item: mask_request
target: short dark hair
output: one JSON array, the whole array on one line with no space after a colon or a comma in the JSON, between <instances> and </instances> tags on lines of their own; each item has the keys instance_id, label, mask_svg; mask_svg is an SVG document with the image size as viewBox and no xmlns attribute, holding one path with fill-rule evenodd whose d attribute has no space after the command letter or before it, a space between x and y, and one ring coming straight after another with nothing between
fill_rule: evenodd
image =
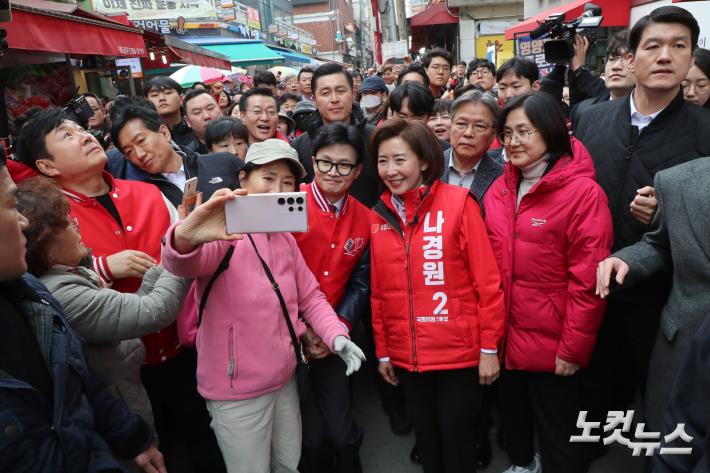
<instances>
[{"instance_id":1,"label":"short dark hair","mask_svg":"<svg viewBox=\"0 0 710 473\"><path fill-rule=\"evenodd\" d=\"M82 93L80 96L85 98L88 97L95 99L100 107L103 107L103 102L99 97L99 96L93 93L89 92L84 92L86 93Z\"/></svg>"},{"instance_id":2,"label":"short dark hair","mask_svg":"<svg viewBox=\"0 0 710 473\"><path fill-rule=\"evenodd\" d=\"M334 123L320 127L313 140L312 147L312 153L314 157L319 150L325 147L333 145L342 144L350 146L354 149L356 156L356 163L359 164L363 161L364 150L362 134L358 128L353 126L348 126L338 123Z\"/></svg>"},{"instance_id":3,"label":"short dark hair","mask_svg":"<svg viewBox=\"0 0 710 473\"><path fill-rule=\"evenodd\" d=\"M640 43L644 31L648 26L658 23L674 23L686 26L691 31L691 51L694 51L698 46L698 41L700 29L696 19L690 12L682 8L675 6L663 6L653 10L649 14L642 17L635 23L631 30L629 37L629 44L631 52L635 54Z\"/></svg>"},{"instance_id":4,"label":"short dark hair","mask_svg":"<svg viewBox=\"0 0 710 473\"><path fill-rule=\"evenodd\" d=\"M195 98L205 94L211 97L211 93L206 89L189 89L183 98L182 105L184 110L187 111L188 102Z\"/></svg>"},{"instance_id":5,"label":"short dark hair","mask_svg":"<svg viewBox=\"0 0 710 473\"><path fill-rule=\"evenodd\" d=\"M53 180L46 177L34 177L19 184L16 195L17 201L17 209L28 221L28 225L22 230L27 240L25 259L30 273L38 277L42 275L50 268L49 253L51 243L59 233L70 225L69 215L70 206L69 202Z\"/></svg>"},{"instance_id":6,"label":"short dark hair","mask_svg":"<svg viewBox=\"0 0 710 473\"><path fill-rule=\"evenodd\" d=\"M305 73L309 73L314 74L314 70L310 67L306 66L307 67L303 67L298 73L298 74L297 78L300 80L301 75Z\"/></svg>"},{"instance_id":7,"label":"short dark hair","mask_svg":"<svg viewBox=\"0 0 710 473\"><path fill-rule=\"evenodd\" d=\"M545 92L530 93L515 97L508 101L502 110L498 128L499 133L503 132L508 115L514 110L522 108L528 119L541 135L547 147L547 152L551 155L551 163L566 154L572 155L572 150L564 112L560 101Z\"/></svg>"},{"instance_id":8,"label":"short dark hair","mask_svg":"<svg viewBox=\"0 0 710 473\"><path fill-rule=\"evenodd\" d=\"M400 71L400 73L398 76L396 84L397 86L401 85L403 80L404 76L410 73L414 73L418 74L423 78L425 86L429 88L430 80L427 73L425 68L419 63L412 63Z\"/></svg>"},{"instance_id":9,"label":"short dark hair","mask_svg":"<svg viewBox=\"0 0 710 473\"><path fill-rule=\"evenodd\" d=\"M697 66L703 73L707 77L710 79L710 50L702 48L698 48L694 51L693 58L693 64Z\"/></svg>"},{"instance_id":10,"label":"short dark hair","mask_svg":"<svg viewBox=\"0 0 710 473\"><path fill-rule=\"evenodd\" d=\"M327 63L320 66L316 69L312 78L311 85L311 89L315 95L317 87L317 83L320 78L326 76L336 74L343 74L346 78L349 85L352 90L353 86L353 81L352 77L348 71L342 66L336 63Z\"/></svg>"},{"instance_id":11,"label":"short dark hair","mask_svg":"<svg viewBox=\"0 0 710 473\"><path fill-rule=\"evenodd\" d=\"M390 109L397 112L401 110L404 99L408 98L408 109L416 116L431 116L433 111L434 103L434 99L429 89L417 82L407 82L394 89L389 98Z\"/></svg>"},{"instance_id":12,"label":"short dark hair","mask_svg":"<svg viewBox=\"0 0 710 473\"><path fill-rule=\"evenodd\" d=\"M300 97L294 94L286 93L284 93L279 97L277 101L279 107L284 104L287 100L293 100L297 102L300 101Z\"/></svg>"},{"instance_id":13,"label":"short dark hair","mask_svg":"<svg viewBox=\"0 0 710 473\"><path fill-rule=\"evenodd\" d=\"M375 169L377 169L378 155L379 148L382 142L393 138L399 137L407 143L417 156L420 161L427 164L427 169L423 171L424 184L430 185L443 176L444 168L443 152L437 138L427 126L420 122L409 122L396 118L391 118L375 129L371 139L370 154Z\"/></svg>"},{"instance_id":14,"label":"short dark hair","mask_svg":"<svg viewBox=\"0 0 710 473\"><path fill-rule=\"evenodd\" d=\"M614 35L608 44L606 51L606 57L608 58L611 56L621 56L626 53L630 51L629 40L629 34L627 30L623 30Z\"/></svg>"},{"instance_id":15,"label":"short dark hair","mask_svg":"<svg viewBox=\"0 0 710 473\"><path fill-rule=\"evenodd\" d=\"M466 61L461 61L457 64L460 66L462 66L466 67L467 65Z\"/></svg>"},{"instance_id":16,"label":"short dark hair","mask_svg":"<svg viewBox=\"0 0 710 473\"><path fill-rule=\"evenodd\" d=\"M275 76L272 72L268 71L260 71L255 75L253 83L254 87L258 88L263 85L272 86L277 86L278 82Z\"/></svg>"},{"instance_id":17,"label":"short dark hair","mask_svg":"<svg viewBox=\"0 0 710 473\"><path fill-rule=\"evenodd\" d=\"M463 95L468 92L475 91L486 92L480 85L470 83L464 86L458 87L453 90L454 100L457 99Z\"/></svg>"},{"instance_id":18,"label":"short dark hair","mask_svg":"<svg viewBox=\"0 0 710 473\"><path fill-rule=\"evenodd\" d=\"M52 108L36 114L33 119L23 127L17 140L15 154L18 160L24 164L37 170L36 161L40 159L53 159L46 147L45 139L48 134L60 126L65 120L69 120L65 113L59 108Z\"/></svg>"},{"instance_id":19,"label":"short dark hair","mask_svg":"<svg viewBox=\"0 0 710 473\"><path fill-rule=\"evenodd\" d=\"M199 81L192 84L191 89L194 90L195 88L195 86L200 85L206 90L210 90L211 88L211 87L203 82Z\"/></svg>"},{"instance_id":20,"label":"short dark hair","mask_svg":"<svg viewBox=\"0 0 710 473\"><path fill-rule=\"evenodd\" d=\"M248 105L249 99L253 96L264 96L271 97L274 101L278 109L279 106L277 98L273 95L273 91L270 89L262 87L253 88L244 93L240 99L239 104L239 108L240 112L245 112Z\"/></svg>"},{"instance_id":21,"label":"short dark hair","mask_svg":"<svg viewBox=\"0 0 710 473\"><path fill-rule=\"evenodd\" d=\"M212 145L222 141L231 137L237 139L241 139L248 143L248 131L244 125L239 119L232 117L223 117L208 122L205 131L205 143L208 149L211 149Z\"/></svg>"},{"instance_id":22,"label":"short dark hair","mask_svg":"<svg viewBox=\"0 0 710 473\"><path fill-rule=\"evenodd\" d=\"M492 62L487 59L483 58L476 58L472 60L466 72L466 77L469 78L472 72L480 68L485 68L489 70L493 76L496 76L496 66Z\"/></svg>"},{"instance_id":23,"label":"short dark hair","mask_svg":"<svg viewBox=\"0 0 710 473\"><path fill-rule=\"evenodd\" d=\"M154 90L161 91L167 89L171 89L175 90L178 94L182 94L183 90L182 86L178 82L171 78L166 76L158 76L152 78L145 83L144 88L144 96L147 97L150 92Z\"/></svg>"},{"instance_id":24,"label":"short dark hair","mask_svg":"<svg viewBox=\"0 0 710 473\"><path fill-rule=\"evenodd\" d=\"M111 135L112 141L120 151L121 147L118 137L123 128L132 120L140 120L146 128L154 132L159 132L160 126L166 124L162 117L158 113L155 107L135 101L132 103L123 103L112 108L112 118Z\"/></svg>"},{"instance_id":25,"label":"short dark hair","mask_svg":"<svg viewBox=\"0 0 710 473\"><path fill-rule=\"evenodd\" d=\"M433 116L444 113L450 113L451 106L453 101L446 99L440 99L435 99L435 100L431 116Z\"/></svg>"},{"instance_id":26,"label":"short dark hair","mask_svg":"<svg viewBox=\"0 0 710 473\"><path fill-rule=\"evenodd\" d=\"M363 75L358 71L354 71L350 73L352 78L355 79L356 77L363 78Z\"/></svg>"},{"instance_id":27,"label":"short dark hair","mask_svg":"<svg viewBox=\"0 0 710 473\"><path fill-rule=\"evenodd\" d=\"M425 52L421 59L422 65L426 68L428 68L433 58L440 57L444 59L448 62L450 67L453 67L454 63L451 53L441 48L435 48Z\"/></svg>"},{"instance_id":28,"label":"short dark hair","mask_svg":"<svg viewBox=\"0 0 710 473\"><path fill-rule=\"evenodd\" d=\"M528 58L514 57L505 62L498 70L496 76L496 80L499 81L506 75L512 71L516 76L528 79L531 85L540 79L540 73L537 64Z\"/></svg>"}]
</instances>

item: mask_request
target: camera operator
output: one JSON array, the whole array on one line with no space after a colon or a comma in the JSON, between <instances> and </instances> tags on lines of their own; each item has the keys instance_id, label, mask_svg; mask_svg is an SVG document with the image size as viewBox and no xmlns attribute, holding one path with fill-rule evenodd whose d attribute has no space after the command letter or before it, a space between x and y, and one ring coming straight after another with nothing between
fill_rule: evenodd
<instances>
[{"instance_id":1,"label":"camera operator","mask_svg":"<svg viewBox=\"0 0 710 473\"><path fill-rule=\"evenodd\" d=\"M106 113L101 100L97 95L88 92L81 95L89 105L93 113L93 114L88 120L87 124L90 131L98 139L105 149L111 145L110 136L110 132L106 118Z\"/></svg>"}]
</instances>

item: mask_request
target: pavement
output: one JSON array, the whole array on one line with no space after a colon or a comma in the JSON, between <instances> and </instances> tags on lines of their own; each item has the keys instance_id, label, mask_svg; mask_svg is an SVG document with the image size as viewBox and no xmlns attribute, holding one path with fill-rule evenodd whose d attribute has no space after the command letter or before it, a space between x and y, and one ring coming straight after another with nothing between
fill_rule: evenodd
<instances>
[{"instance_id":1,"label":"pavement","mask_svg":"<svg viewBox=\"0 0 710 473\"><path fill-rule=\"evenodd\" d=\"M391 432L387 415L382 410L375 382L374 366L370 365L354 375L353 383L354 412L356 420L364 429L364 438L361 455L364 473L422 473L421 467L412 463L409 459L409 454L414 442L414 433L400 437ZM630 450L626 447L614 444L608 454L592 464L589 473L643 473L644 457L632 457ZM491 465L484 471L488 473L500 473L510 466L505 452L496 445L494 433L492 431L493 457Z\"/></svg>"}]
</instances>

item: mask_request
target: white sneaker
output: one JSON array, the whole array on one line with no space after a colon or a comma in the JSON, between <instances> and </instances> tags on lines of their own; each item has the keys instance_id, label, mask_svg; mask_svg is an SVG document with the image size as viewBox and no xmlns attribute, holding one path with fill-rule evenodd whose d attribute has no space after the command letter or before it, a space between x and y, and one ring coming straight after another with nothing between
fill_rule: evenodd
<instances>
[{"instance_id":1,"label":"white sneaker","mask_svg":"<svg viewBox=\"0 0 710 473\"><path fill-rule=\"evenodd\" d=\"M512 465L501 473L542 473L541 461L539 454L535 454L533 462L532 467L524 467Z\"/></svg>"}]
</instances>

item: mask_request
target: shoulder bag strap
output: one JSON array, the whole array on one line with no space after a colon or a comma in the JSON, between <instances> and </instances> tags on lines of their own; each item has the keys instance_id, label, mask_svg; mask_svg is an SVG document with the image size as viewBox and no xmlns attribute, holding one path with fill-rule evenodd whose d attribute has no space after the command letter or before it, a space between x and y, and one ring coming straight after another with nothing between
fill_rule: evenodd
<instances>
[{"instance_id":1,"label":"shoulder bag strap","mask_svg":"<svg viewBox=\"0 0 710 473\"><path fill-rule=\"evenodd\" d=\"M298 363L299 362L307 365L307 360L303 352L290 319L288 310L285 301L277 283L274 278L268 266L259 253L257 248L251 235L247 234L248 237L260 261L266 275L279 300L281 307L283 316L285 319L290 335Z\"/></svg>"},{"instance_id":2,"label":"shoulder bag strap","mask_svg":"<svg viewBox=\"0 0 710 473\"><path fill-rule=\"evenodd\" d=\"M225 255L209 281L203 293L199 304L197 326L199 327L201 323L205 306L210 292L213 285L218 276L227 269L235 248L234 245L230 245Z\"/></svg>"}]
</instances>

